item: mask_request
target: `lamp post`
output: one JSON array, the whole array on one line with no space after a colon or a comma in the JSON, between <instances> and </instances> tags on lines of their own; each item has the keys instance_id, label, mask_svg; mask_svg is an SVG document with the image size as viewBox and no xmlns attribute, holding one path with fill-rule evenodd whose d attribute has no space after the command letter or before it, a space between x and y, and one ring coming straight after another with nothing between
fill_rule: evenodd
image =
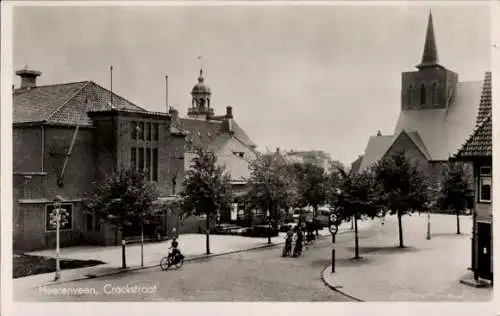
<instances>
[{"instance_id":1,"label":"lamp post","mask_svg":"<svg viewBox=\"0 0 500 316\"><path fill-rule=\"evenodd\" d=\"M431 209L435 207L437 204L437 200L440 190L441 192L441 186L439 182L436 187L437 188L429 187L429 190L433 193L432 196L433 200L428 210L427 217L427 231L426 238L427 240L431 240L431 220L430 213Z\"/></svg>"},{"instance_id":2,"label":"lamp post","mask_svg":"<svg viewBox=\"0 0 500 316\"><path fill-rule=\"evenodd\" d=\"M54 203L55 220L56 224L56 266L55 279L53 280L58 281L60 278L60 233L61 211L61 207L62 203L64 200L60 195L56 195L53 201Z\"/></svg>"},{"instance_id":3,"label":"lamp post","mask_svg":"<svg viewBox=\"0 0 500 316\"><path fill-rule=\"evenodd\" d=\"M269 208L266 212L266 216L268 224L268 244L271 244L271 222L270 215L270 211Z\"/></svg>"}]
</instances>

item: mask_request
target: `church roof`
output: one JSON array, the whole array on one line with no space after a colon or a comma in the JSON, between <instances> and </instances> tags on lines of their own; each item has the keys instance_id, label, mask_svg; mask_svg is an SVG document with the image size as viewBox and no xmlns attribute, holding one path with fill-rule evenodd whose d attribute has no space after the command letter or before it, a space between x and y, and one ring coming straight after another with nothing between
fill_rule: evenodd
<instances>
[{"instance_id":1,"label":"church roof","mask_svg":"<svg viewBox=\"0 0 500 316\"><path fill-rule=\"evenodd\" d=\"M440 161L446 160L455 153L469 136L475 125L475 118L478 111L478 101L480 100L482 84L480 80L476 82L462 82L457 84L457 91L454 99L447 109L402 110L395 128L394 134L398 135L404 130L410 133L417 132L421 140L427 150L431 160Z\"/></svg>"},{"instance_id":2,"label":"church roof","mask_svg":"<svg viewBox=\"0 0 500 316\"><path fill-rule=\"evenodd\" d=\"M378 161L383 158L384 154L385 154L392 144L395 137L392 135L388 135L384 136L370 136L366 149L359 167L358 172L362 172Z\"/></svg>"},{"instance_id":3,"label":"church roof","mask_svg":"<svg viewBox=\"0 0 500 316\"><path fill-rule=\"evenodd\" d=\"M435 41L434 29L433 24L432 13L429 13L428 23L427 28L425 41L423 54L421 63L416 67L420 68L429 67L434 67L439 66L438 61L438 56L437 47Z\"/></svg>"},{"instance_id":4,"label":"church roof","mask_svg":"<svg viewBox=\"0 0 500 316\"><path fill-rule=\"evenodd\" d=\"M18 89L13 92L13 123L22 123L45 122L49 123L92 125L92 121L87 115L87 111L100 110L111 110L111 92L97 84L91 81L69 83L40 86L36 86L29 89ZM122 97L113 93L113 107L137 111L147 111Z\"/></svg>"}]
</instances>

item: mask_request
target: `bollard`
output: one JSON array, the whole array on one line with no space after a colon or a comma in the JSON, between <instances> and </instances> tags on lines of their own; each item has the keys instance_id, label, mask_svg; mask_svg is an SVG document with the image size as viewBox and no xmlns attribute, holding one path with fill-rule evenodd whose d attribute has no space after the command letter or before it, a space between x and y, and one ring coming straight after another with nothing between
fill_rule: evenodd
<instances>
[{"instance_id":1,"label":"bollard","mask_svg":"<svg viewBox=\"0 0 500 316\"><path fill-rule=\"evenodd\" d=\"M335 273L335 249L332 249L332 269L331 273Z\"/></svg>"},{"instance_id":2,"label":"bollard","mask_svg":"<svg viewBox=\"0 0 500 316\"><path fill-rule=\"evenodd\" d=\"M126 246L125 248L126 244L126 242L123 238L122 243L122 268L125 269L126 267Z\"/></svg>"}]
</instances>

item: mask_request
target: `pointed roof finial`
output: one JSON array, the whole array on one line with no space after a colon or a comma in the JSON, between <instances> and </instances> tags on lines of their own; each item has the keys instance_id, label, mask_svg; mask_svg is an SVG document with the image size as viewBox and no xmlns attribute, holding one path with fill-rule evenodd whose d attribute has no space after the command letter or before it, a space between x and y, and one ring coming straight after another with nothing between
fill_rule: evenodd
<instances>
[{"instance_id":1,"label":"pointed roof finial","mask_svg":"<svg viewBox=\"0 0 500 316\"><path fill-rule=\"evenodd\" d=\"M200 73L198 78L198 82L201 83L203 83L204 80L203 75L203 71L201 67L200 69Z\"/></svg>"},{"instance_id":2,"label":"pointed roof finial","mask_svg":"<svg viewBox=\"0 0 500 316\"><path fill-rule=\"evenodd\" d=\"M429 11L429 15L426 35L423 54L421 63L416 67L419 68L432 67L439 66L438 61L438 56L434 33L432 13L433 12Z\"/></svg>"}]
</instances>

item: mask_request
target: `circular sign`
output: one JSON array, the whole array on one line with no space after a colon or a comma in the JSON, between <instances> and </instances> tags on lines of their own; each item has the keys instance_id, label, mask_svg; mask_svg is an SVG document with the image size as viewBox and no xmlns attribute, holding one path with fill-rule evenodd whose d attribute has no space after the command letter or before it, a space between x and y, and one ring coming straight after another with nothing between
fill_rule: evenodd
<instances>
[{"instance_id":1,"label":"circular sign","mask_svg":"<svg viewBox=\"0 0 500 316\"><path fill-rule=\"evenodd\" d=\"M338 229L339 228L335 225L330 225L329 229L330 233L335 234L337 233Z\"/></svg>"},{"instance_id":2,"label":"circular sign","mask_svg":"<svg viewBox=\"0 0 500 316\"><path fill-rule=\"evenodd\" d=\"M332 213L331 215L330 213L330 221L334 223L337 221L337 217L336 214Z\"/></svg>"}]
</instances>

